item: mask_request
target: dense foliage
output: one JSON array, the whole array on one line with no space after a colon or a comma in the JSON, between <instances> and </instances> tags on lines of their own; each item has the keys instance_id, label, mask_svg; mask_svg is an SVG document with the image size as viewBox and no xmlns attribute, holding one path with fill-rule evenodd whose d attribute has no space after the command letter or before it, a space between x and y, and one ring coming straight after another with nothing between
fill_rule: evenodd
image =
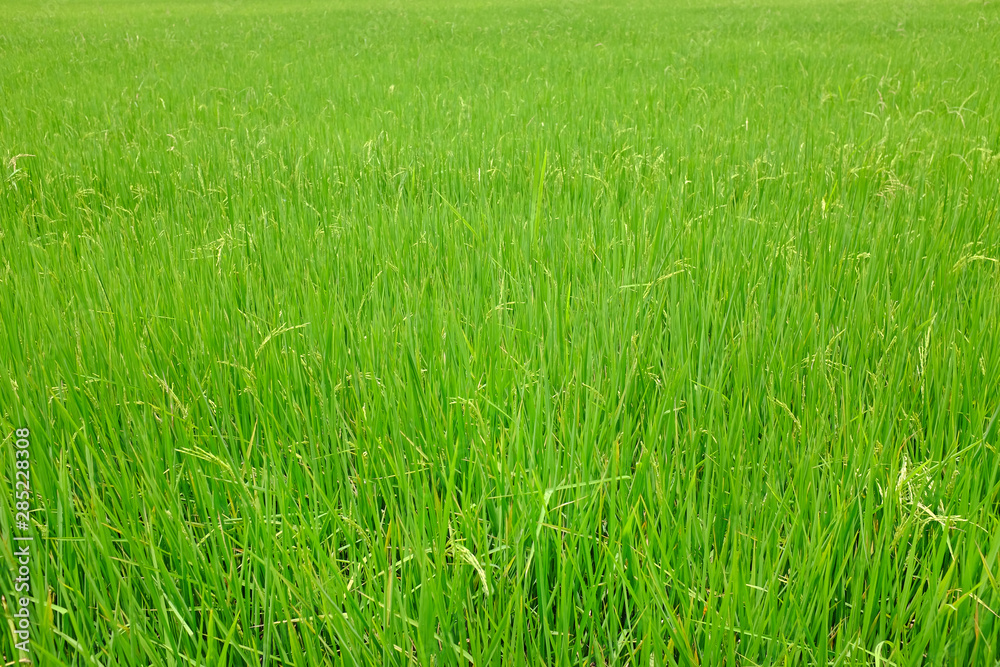
<instances>
[{"instance_id":1,"label":"dense foliage","mask_svg":"<svg viewBox=\"0 0 1000 667\"><path fill-rule=\"evenodd\" d=\"M56 2L28 5L0 4L0 417L5 475L13 470L13 429L33 432L36 663L81 665L693 665L996 665L1000 659L1000 219L1000 6L991 3L729 2L706 8L672 3L319 3ZM0 529L10 535L13 495L3 494ZM7 632L0 637L5 662L17 658Z\"/></svg>"}]
</instances>

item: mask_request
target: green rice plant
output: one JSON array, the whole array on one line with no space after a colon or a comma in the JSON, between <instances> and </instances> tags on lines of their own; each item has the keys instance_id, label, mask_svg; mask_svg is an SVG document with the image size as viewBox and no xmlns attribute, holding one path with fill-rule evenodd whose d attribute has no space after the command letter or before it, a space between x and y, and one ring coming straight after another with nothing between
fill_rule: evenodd
<instances>
[{"instance_id":1,"label":"green rice plant","mask_svg":"<svg viewBox=\"0 0 1000 667\"><path fill-rule=\"evenodd\" d=\"M13 632L0 632L4 665L26 657L41 665L1000 665L1000 219L1000 9L989 3L787 2L439 2L8 2L0 0L0 458L11 487L0 506L0 584L7 627L14 627L15 428L32 430L31 653L17 652Z\"/></svg>"}]
</instances>

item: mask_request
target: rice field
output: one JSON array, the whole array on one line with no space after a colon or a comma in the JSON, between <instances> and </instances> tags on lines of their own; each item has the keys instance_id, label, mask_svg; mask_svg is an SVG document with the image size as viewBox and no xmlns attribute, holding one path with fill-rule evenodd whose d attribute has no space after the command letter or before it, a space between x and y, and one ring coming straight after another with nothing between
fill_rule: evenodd
<instances>
[{"instance_id":1,"label":"rice field","mask_svg":"<svg viewBox=\"0 0 1000 667\"><path fill-rule=\"evenodd\" d=\"M835 665L839 666L1000 665L1000 4L949 0L480 1L0 1L0 513L3 664L140 666L485 665ZM30 641L19 643L18 547L30 542ZM30 493L16 497L22 431L30 430ZM18 528L19 501L29 504L30 526Z\"/></svg>"}]
</instances>

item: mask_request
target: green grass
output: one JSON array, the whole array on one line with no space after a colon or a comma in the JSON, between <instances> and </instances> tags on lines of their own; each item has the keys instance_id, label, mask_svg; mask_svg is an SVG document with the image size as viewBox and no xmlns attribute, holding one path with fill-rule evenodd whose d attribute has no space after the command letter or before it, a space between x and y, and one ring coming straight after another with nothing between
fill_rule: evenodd
<instances>
[{"instance_id":1,"label":"green grass","mask_svg":"<svg viewBox=\"0 0 1000 667\"><path fill-rule=\"evenodd\" d=\"M0 586L12 610L13 429L32 429L34 631L31 657L40 665L924 665L1000 665L1000 118L1000 4L973 2L598 3L274 3L1 2L0 25L0 421L4 478ZM0 635L4 663L18 658L7 630Z\"/></svg>"}]
</instances>

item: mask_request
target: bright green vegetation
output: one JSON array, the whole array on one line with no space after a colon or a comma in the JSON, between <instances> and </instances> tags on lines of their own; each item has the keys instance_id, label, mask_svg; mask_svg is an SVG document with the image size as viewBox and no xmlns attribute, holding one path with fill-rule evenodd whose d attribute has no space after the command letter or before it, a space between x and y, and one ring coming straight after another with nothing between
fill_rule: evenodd
<instances>
[{"instance_id":1,"label":"bright green vegetation","mask_svg":"<svg viewBox=\"0 0 1000 667\"><path fill-rule=\"evenodd\" d=\"M698 7L581 3L329 5L5 3L0 11L0 417L4 479L13 480L13 428L32 429L36 664L92 665L996 665L1000 659L1000 127L1000 5L979 3L808 3ZM0 583L11 608L13 491L4 486ZM4 662L17 658L7 630L0 639Z\"/></svg>"}]
</instances>

